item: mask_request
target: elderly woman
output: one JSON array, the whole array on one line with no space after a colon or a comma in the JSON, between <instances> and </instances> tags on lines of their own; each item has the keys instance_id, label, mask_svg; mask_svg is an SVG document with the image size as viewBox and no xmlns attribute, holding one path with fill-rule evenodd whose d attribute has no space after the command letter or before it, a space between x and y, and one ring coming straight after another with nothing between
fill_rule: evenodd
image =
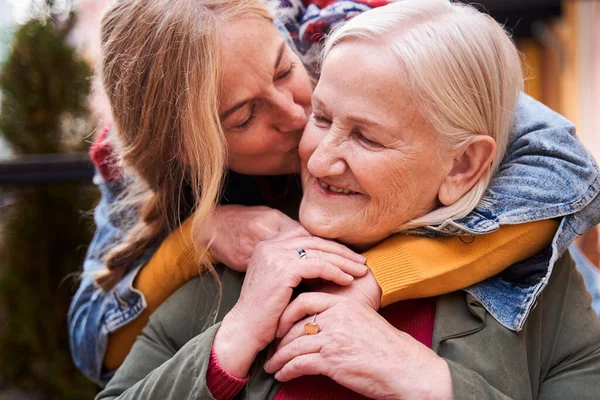
<instances>
[{"instance_id":1,"label":"elderly woman","mask_svg":"<svg viewBox=\"0 0 600 400\"><path fill-rule=\"evenodd\" d=\"M596 398L600 388L600 323L589 306L589 299L568 255L559 260L524 329L518 335L499 324L476 296L459 292L423 300L400 303L377 312L342 295L345 289L331 284L312 284L320 290L303 293L290 303L301 276L308 277L314 263L302 248L304 237L290 230L258 245L250 260L246 275L220 268L220 285L208 274L188 282L157 310L120 369L98 398L278 398L454 398ZM321 78L313 98L313 113L300 144L304 191L299 220L312 233L341 242L365 251L400 230L418 232L419 228L463 216L483 200L482 195L506 147L507 137L522 82L518 53L500 25L469 7L440 0L422 0L397 3L358 16L328 38ZM540 262L535 257L525 263Z\"/></svg>"}]
</instances>

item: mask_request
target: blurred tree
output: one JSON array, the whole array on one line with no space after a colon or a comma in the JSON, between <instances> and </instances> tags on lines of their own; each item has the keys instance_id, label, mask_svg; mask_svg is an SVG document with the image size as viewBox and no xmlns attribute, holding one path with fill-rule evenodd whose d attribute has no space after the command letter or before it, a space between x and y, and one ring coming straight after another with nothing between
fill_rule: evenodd
<instances>
[{"instance_id":1,"label":"blurred tree","mask_svg":"<svg viewBox=\"0 0 600 400\"><path fill-rule=\"evenodd\" d=\"M72 290L65 282L68 275L78 270L91 236L91 224L85 224L80 210L89 210L97 194L89 183L50 183L8 188L0 196L9 196L11 205L0 216L0 358L0 386L34 389L48 399L88 399L93 397L94 387L74 367L70 357L66 324L66 316ZM3 93L0 120L0 131L16 155L80 151L85 149L85 135L92 130L86 105L91 71L66 41L75 19L72 12L63 18L51 13L47 17L29 20L16 31L11 52L0 72L0 89ZM52 1L46 1L49 11L54 5Z\"/></svg>"}]
</instances>

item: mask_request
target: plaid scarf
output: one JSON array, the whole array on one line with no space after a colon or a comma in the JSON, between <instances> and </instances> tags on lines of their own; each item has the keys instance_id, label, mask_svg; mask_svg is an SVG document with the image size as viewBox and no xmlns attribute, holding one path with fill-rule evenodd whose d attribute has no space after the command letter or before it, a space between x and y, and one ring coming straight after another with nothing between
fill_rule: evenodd
<instances>
[{"instance_id":1,"label":"plaid scarf","mask_svg":"<svg viewBox=\"0 0 600 400\"><path fill-rule=\"evenodd\" d=\"M318 67L317 62L325 36L337 25L373 8L389 4L390 0L277 0L274 4L276 8L275 24L289 44L301 58L308 71L315 77L318 73Z\"/></svg>"}]
</instances>

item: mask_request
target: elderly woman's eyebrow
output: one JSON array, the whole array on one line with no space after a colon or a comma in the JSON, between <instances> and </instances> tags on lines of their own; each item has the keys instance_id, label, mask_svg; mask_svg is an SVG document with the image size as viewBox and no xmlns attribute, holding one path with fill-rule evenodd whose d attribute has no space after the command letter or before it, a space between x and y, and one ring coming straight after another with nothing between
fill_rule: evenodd
<instances>
[{"instance_id":1,"label":"elderly woman's eyebrow","mask_svg":"<svg viewBox=\"0 0 600 400\"><path fill-rule=\"evenodd\" d=\"M356 115L351 114L347 116L347 120L348 120L358 125L369 126L374 126L379 128L383 128L383 125L376 121L367 117Z\"/></svg>"},{"instance_id":2,"label":"elderly woman's eyebrow","mask_svg":"<svg viewBox=\"0 0 600 400\"><path fill-rule=\"evenodd\" d=\"M345 117L345 119L357 125L368 126L373 126L379 128L383 128L382 124L368 117L355 114L350 114ZM319 95L314 94L312 100L313 108L317 108L325 114L332 114L328 106L317 96Z\"/></svg>"}]
</instances>

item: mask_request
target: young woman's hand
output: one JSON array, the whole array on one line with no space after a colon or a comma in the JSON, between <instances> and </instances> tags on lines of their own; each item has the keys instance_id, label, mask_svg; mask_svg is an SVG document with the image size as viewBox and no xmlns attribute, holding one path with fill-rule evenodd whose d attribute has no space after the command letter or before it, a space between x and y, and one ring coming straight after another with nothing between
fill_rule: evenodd
<instances>
[{"instance_id":1,"label":"young woman's hand","mask_svg":"<svg viewBox=\"0 0 600 400\"><path fill-rule=\"evenodd\" d=\"M274 340L280 317L291 299L293 289L304 279L322 279L344 286L351 284L355 277L362 277L367 271L364 257L353 252L341 244L311 236L302 227L291 231L286 231L272 239L259 243L250 260L238 302L224 319L213 344L215 353L222 368L237 377L244 377L257 354ZM299 249L305 250L306 258L300 258Z\"/></svg>"},{"instance_id":2,"label":"young woman's hand","mask_svg":"<svg viewBox=\"0 0 600 400\"><path fill-rule=\"evenodd\" d=\"M259 242L273 238L278 233L300 227L299 223L278 210L262 206L223 205L217 207L215 217L211 222L212 227L206 230L206 238L204 242L209 243L214 232L214 238L210 248L211 254L216 261L225 265L234 270L242 272L246 271L250 258Z\"/></svg>"}]
</instances>

